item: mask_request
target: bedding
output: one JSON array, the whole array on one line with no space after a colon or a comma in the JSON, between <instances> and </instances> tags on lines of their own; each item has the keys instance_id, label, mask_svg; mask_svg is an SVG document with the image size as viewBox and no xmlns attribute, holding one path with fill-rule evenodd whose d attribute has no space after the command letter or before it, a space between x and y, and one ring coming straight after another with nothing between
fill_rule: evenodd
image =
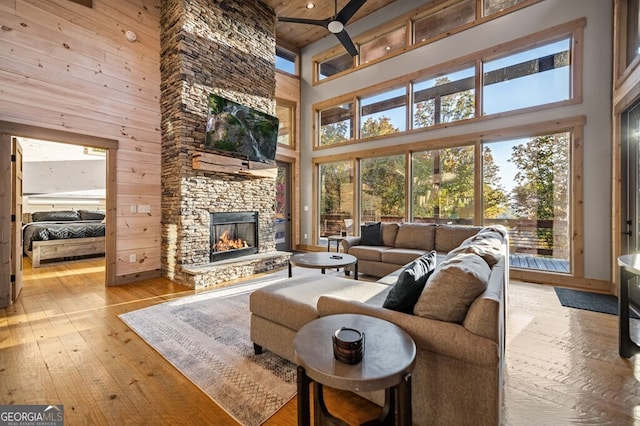
<instances>
[{"instance_id":1,"label":"bedding","mask_svg":"<svg viewBox=\"0 0 640 426\"><path fill-rule=\"evenodd\" d=\"M105 236L104 212L80 210L78 211L58 211L36 212L31 214L32 222L28 223L23 226L23 247L25 254L33 250L33 241L42 241L97 237L101 237Z\"/></svg>"},{"instance_id":2,"label":"bedding","mask_svg":"<svg viewBox=\"0 0 640 426\"><path fill-rule=\"evenodd\" d=\"M34 222L24 225L23 230L23 245L25 253L32 250L32 245L33 241L43 241L65 239L95 237L105 236L105 224L100 220L78 220L76 221L63 221L57 222L53 221L41 222Z\"/></svg>"}]
</instances>

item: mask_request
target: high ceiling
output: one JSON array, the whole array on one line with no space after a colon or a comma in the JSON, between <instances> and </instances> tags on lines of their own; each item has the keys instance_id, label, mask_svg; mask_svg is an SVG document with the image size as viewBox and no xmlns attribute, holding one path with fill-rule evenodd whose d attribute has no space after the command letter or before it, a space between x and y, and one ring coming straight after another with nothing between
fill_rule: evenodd
<instances>
[{"instance_id":1,"label":"high ceiling","mask_svg":"<svg viewBox=\"0 0 640 426\"><path fill-rule=\"evenodd\" d=\"M276 16L290 17L321 20L335 16L335 0L262 0L268 5L274 9ZM322 38L331 33L325 28L320 26L294 23L276 22L276 37L283 47L294 47L301 48ZM368 0L358 11L349 22L346 28L348 32L350 24L372 13L385 6L394 2L396 0ZM348 0L337 0L337 8L339 12L348 2ZM310 3L316 4L314 8L309 9L305 6Z\"/></svg>"}]
</instances>

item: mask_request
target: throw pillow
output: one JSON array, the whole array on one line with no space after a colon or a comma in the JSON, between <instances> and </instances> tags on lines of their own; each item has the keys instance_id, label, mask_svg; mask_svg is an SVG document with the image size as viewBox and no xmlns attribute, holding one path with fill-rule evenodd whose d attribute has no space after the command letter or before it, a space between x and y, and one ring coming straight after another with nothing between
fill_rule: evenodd
<instances>
[{"instance_id":1,"label":"throw pillow","mask_svg":"<svg viewBox=\"0 0 640 426\"><path fill-rule=\"evenodd\" d=\"M436 265L436 251L431 251L410 263L404 268L398 277L397 281L388 293L382 307L389 309L409 314L413 314L414 307L423 290L427 280L434 270Z\"/></svg>"},{"instance_id":2,"label":"throw pillow","mask_svg":"<svg viewBox=\"0 0 640 426\"><path fill-rule=\"evenodd\" d=\"M383 244L381 228L381 222L376 222L372 223L361 225L361 236L360 245L377 246L382 246Z\"/></svg>"},{"instance_id":3,"label":"throw pillow","mask_svg":"<svg viewBox=\"0 0 640 426\"><path fill-rule=\"evenodd\" d=\"M80 220L79 212L71 210L69 211L50 211L32 212L32 222L53 221L73 221Z\"/></svg>"},{"instance_id":4,"label":"throw pillow","mask_svg":"<svg viewBox=\"0 0 640 426\"><path fill-rule=\"evenodd\" d=\"M430 276L414 308L414 314L423 317L449 322L462 323L466 316L467 311L472 302L486 289L491 271L486 262L476 254L463 253L443 262L437 270Z\"/></svg>"},{"instance_id":5,"label":"throw pillow","mask_svg":"<svg viewBox=\"0 0 640 426\"><path fill-rule=\"evenodd\" d=\"M78 210L79 215L82 220L101 220L105 218L105 213L103 212L98 211Z\"/></svg>"}]
</instances>

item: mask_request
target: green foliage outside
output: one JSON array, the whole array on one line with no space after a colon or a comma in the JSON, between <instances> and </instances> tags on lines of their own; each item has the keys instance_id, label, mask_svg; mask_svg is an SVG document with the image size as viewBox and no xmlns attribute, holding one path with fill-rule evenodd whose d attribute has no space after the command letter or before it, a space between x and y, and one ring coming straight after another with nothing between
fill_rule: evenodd
<instances>
[{"instance_id":1,"label":"green foliage outside","mask_svg":"<svg viewBox=\"0 0 640 426\"><path fill-rule=\"evenodd\" d=\"M569 181L569 134L563 134L534 137L514 147L509 161L517 167L513 189L507 192L502 184L500 166L495 162L490 146L484 145L482 153L482 179L483 215L485 219L526 219L546 221L568 220ZM411 203L414 219L473 219L475 200L475 170L474 146L470 145L412 153L412 184ZM397 217L401 220L405 217L406 171L404 154L383 157L367 158L360 161L361 213L364 221L385 216ZM441 97L438 109L434 100L417 103L413 118L415 128L474 117L475 109L473 91L466 91ZM322 180L321 214L341 212L341 194L345 193L345 185L351 188L347 193L352 197L351 161L321 165ZM370 117L362 124L361 138L398 132L389 117L382 116L376 119ZM340 122L322 128L321 139L325 145L347 140L348 123ZM554 248L554 230L552 225L545 228L537 228L537 237L549 248ZM450 82L447 77L435 81L437 85Z\"/></svg>"}]
</instances>

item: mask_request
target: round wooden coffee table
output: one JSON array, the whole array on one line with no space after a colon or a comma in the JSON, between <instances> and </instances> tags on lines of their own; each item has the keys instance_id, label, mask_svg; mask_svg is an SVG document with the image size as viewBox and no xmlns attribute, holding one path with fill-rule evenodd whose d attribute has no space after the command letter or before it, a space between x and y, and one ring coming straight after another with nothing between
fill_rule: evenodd
<instances>
[{"instance_id":1,"label":"round wooden coffee table","mask_svg":"<svg viewBox=\"0 0 640 426\"><path fill-rule=\"evenodd\" d=\"M298 266L308 268L321 269L324 274L326 268L336 268L345 267L350 265L354 265L354 279L358 280L358 261L356 257L352 255L342 253L320 252L297 254L290 257L288 269L288 276L292 278L292 266Z\"/></svg>"},{"instance_id":2,"label":"round wooden coffee table","mask_svg":"<svg viewBox=\"0 0 640 426\"><path fill-rule=\"evenodd\" d=\"M341 420L331 415L325 405L323 395L323 385L338 389L350 391L364 391L385 390L385 403L381 416L372 423L381 424L412 425L411 392L411 375L416 363L416 346L411 337L398 326L382 319L358 314L342 314L323 317L309 322L298 331L294 339L295 360L298 365L297 379L298 395L298 425L310 425L309 384L314 381L314 424L345 424ZM349 327L364 333L364 349L363 360L353 366L334 359L332 337L335 331L343 327Z\"/></svg>"}]
</instances>

